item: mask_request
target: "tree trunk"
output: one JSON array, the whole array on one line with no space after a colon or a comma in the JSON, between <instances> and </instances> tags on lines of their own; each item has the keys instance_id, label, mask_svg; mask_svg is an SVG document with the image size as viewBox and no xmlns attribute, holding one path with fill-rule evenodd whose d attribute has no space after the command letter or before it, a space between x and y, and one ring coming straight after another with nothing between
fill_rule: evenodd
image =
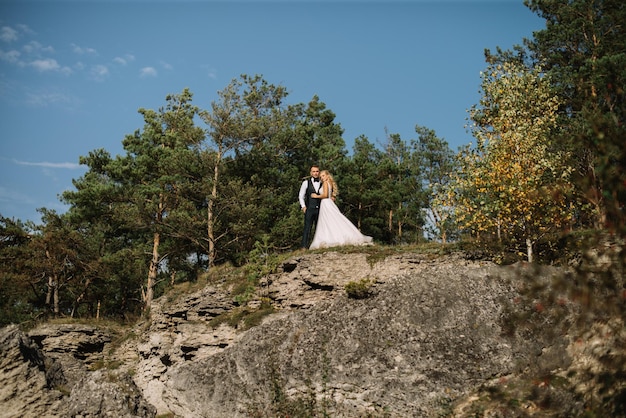
<instances>
[{"instance_id":1,"label":"tree trunk","mask_svg":"<svg viewBox=\"0 0 626 418\"><path fill-rule=\"evenodd\" d=\"M146 290L144 297L144 309L149 309L154 296L154 288L156 284L158 273L159 255L160 237L160 233L158 230L162 222L165 209L164 196L160 194L159 201L158 210L156 214L156 221L155 223L156 229L153 236L153 244L152 257L150 263L147 281Z\"/></svg>"},{"instance_id":2,"label":"tree trunk","mask_svg":"<svg viewBox=\"0 0 626 418\"><path fill-rule=\"evenodd\" d=\"M400 218L398 221L398 237L399 243L402 238L402 232L403 234L402 227L402 221ZM401 209L402 204L400 202L399 207L399 212L397 213L401 213L400 209Z\"/></svg>"},{"instance_id":3,"label":"tree trunk","mask_svg":"<svg viewBox=\"0 0 626 418\"><path fill-rule=\"evenodd\" d=\"M527 259L529 263L532 263L534 258L533 249L533 243L531 239L527 237L526 239L527 255Z\"/></svg>"},{"instance_id":4,"label":"tree trunk","mask_svg":"<svg viewBox=\"0 0 626 418\"><path fill-rule=\"evenodd\" d=\"M214 169L214 174L211 195L208 200L207 217L207 236L209 245L208 254L208 268L214 267L216 255L214 223L214 202L217 197L217 185L219 178L219 164L221 160L221 151L217 153Z\"/></svg>"},{"instance_id":5,"label":"tree trunk","mask_svg":"<svg viewBox=\"0 0 626 418\"><path fill-rule=\"evenodd\" d=\"M430 211L432 215L433 222L435 226L439 232L439 234L442 244L446 244L447 240L447 232L445 228L444 215L440 214L436 209L430 208Z\"/></svg>"},{"instance_id":6,"label":"tree trunk","mask_svg":"<svg viewBox=\"0 0 626 418\"><path fill-rule=\"evenodd\" d=\"M54 283L52 275L48 275L48 282L47 287L46 298L45 302L46 306L51 306L52 296L53 289ZM49 252L50 251L46 250L46 258L50 261L51 257Z\"/></svg>"},{"instance_id":7,"label":"tree trunk","mask_svg":"<svg viewBox=\"0 0 626 418\"><path fill-rule=\"evenodd\" d=\"M60 312L59 305L59 291L58 278L59 277L55 276L55 284L53 290L53 302L54 308L53 308L55 316L56 317L58 317Z\"/></svg>"},{"instance_id":8,"label":"tree trunk","mask_svg":"<svg viewBox=\"0 0 626 418\"><path fill-rule=\"evenodd\" d=\"M207 211L207 227L208 249L208 267L209 269L213 267L215 262L215 242L214 231L213 216L214 196L215 192L214 191L209 199Z\"/></svg>"},{"instance_id":9,"label":"tree trunk","mask_svg":"<svg viewBox=\"0 0 626 418\"><path fill-rule=\"evenodd\" d=\"M58 317L59 313L59 304L58 281L58 276L55 274L48 276L48 283L46 297L46 305L52 308L55 317Z\"/></svg>"},{"instance_id":10,"label":"tree trunk","mask_svg":"<svg viewBox=\"0 0 626 418\"><path fill-rule=\"evenodd\" d=\"M160 236L159 232L155 232L153 239L153 247L152 256L150 264L147 282L146 291L144 298L144 309L149 308L153 299L154 293L154 287L156 283L158 271L159 255Z\"/></svg>"},{"instance_id":11,"label":"tree trunk","mask_svg":"<svg viewBox=\"0 0 626 418\"><path fill-rule=\"evenodd\" d=\"M46 306L51 306L53 287L54 285L53 278L50 274L48 277L47 291L46 294L46 298L45 302Z\"/></svg>"},{"instance_id":12,"label":"tree trunk","mask_svg":"<svg viewBox=\"0 0 626 418\"><path fill-rule=\"evenodd\" d=\"M87 279L84 286L83 285L83 290L79 296L76 299L74 303L70 317L74 317L75 312L84 298L87 290L91 282L91 279Z\"/></svg>"},{"instance_id":13,"label":"tree trunk","mask_svg":"<svg viewBox=\"0 0 626 418\"><path fill-rule=\"evenodd\" d=\"M503 242L502 241L501 230L501 223L502 223L500 218L498 218L497 221L497 238L499 243Z\"/></svg>"},{"instance_id":14,"label":"tree trunk","mask_svg":"<svg viewBox=\"0 0 626 418\"><path fill-rule=\"evenodd\" d=\"M594 225L594 229L602 229L606 227L606 211L604 205L604 200L602 194L602 189L599 181L596 175L594 166L590 162L588 172L589 181L590 185L589 190L586 195L587 200L592 204L595 210Z\"/></svg>"},{"instance_id":15,"label":"tree trunk","mask_svg":"<svg viewBox=\"0 0 626 418\"><path fill-rule=\"evenodd\" d=\"M48 276L48 283L46 297L46 305L52 308L56 318L59 314L59 296L58 289L59 285L58 274L54 273ZM50 256L50 252L46 249L46 256L49 261L52 262L52 257Z\"/></svg>"}]
</instances>

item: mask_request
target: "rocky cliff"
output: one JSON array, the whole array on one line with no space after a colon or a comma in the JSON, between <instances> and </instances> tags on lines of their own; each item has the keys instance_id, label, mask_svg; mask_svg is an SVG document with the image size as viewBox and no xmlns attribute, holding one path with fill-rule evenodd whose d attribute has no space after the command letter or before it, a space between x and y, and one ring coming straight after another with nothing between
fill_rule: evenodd
<instances>
[{"instance_id":1,"label":"rocky cliff","mask_svg":"<svg viewBox=\"0 0 626 418\"><path fill-rule=\"evenodd\" d=\"M214 281L198 290L165 296L154 302L148 319L128 329L71 323L42 325L23 334L15 325L1 330L0 417L154 417L276 417L281 416L384 417L507 416L575 416L583 411L589 389L576 380L576 368L589 370L589 361L624 344L623 324L605 324L583 336L570 334L568 327L537 315L531 321L546 321L534 327L511 326L511 312L519 305L520 291L531 274L548 278L557 271L521 265L505 267L466 259L459 255L436 256L411 253L387 256L375 262L363 253L325 253L297 253L280 264L278 271L263 278L259 291L243 306L232 297L232 285L227 279ZM350 297L345 288L355 284L365 284L367 292L358 298ZM238 319L260 312L266 313L254 327ZM612 338L598 338L610 331Z\"/></svg>"}]
</instances>

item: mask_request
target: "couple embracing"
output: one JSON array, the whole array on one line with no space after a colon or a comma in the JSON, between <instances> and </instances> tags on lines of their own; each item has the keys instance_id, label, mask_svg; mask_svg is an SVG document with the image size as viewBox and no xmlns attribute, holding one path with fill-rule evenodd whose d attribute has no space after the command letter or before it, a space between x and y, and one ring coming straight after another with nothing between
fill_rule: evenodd
<instances>
[{"instance_id":1,"label":"couple embracing","mask_svg":"<svg viewBox=\"0 0 626 418\"><path fill-rule=\"evenodd\" d=\"M350 220L341 213L334 201L338 191L337 185L332 176L327 170L320 171L319 165L313 165L310 170L311 177L303 181L299 194L299 200L301 208L304 213L304 229L301 247L313 249L346 245L359 245L372 243L372 237L363 235ZM310 236L313 225L315 225L315 231L312 242L309 247Z\"/></svg>"}]
</instances>

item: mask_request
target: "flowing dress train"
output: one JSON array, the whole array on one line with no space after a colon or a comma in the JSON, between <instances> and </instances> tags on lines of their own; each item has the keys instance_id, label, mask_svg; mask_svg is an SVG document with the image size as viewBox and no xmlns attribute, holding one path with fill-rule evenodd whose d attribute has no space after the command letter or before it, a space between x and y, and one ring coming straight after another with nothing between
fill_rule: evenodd
<instances>
[{"instance_id":1,"label":"flowing dress train","mask_svg":"<svg viewBox=\"0 0 626 418\"><path fill-rule=\"evenodd\" d=\"M321 200L318 219L313 240L309 248L313 249L347 245L357 245L370 244L373 242L373 238L369 236L363 235L349 219L343 215L335 203L331 198L325 198ZM328 195L332 196L332 190L329 190Z\"/></svg>"}]
</instances>

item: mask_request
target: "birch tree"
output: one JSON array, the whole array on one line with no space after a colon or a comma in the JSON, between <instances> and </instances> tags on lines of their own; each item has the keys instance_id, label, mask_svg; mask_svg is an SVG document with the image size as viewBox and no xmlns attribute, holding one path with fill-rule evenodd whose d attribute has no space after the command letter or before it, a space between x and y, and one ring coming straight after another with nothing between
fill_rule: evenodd
<instances>
[{"instance_id":1,"label":"birch tree","mask_svg":"<svg viewBox=\"0 0 626 418\"><path fill-rule=\"evenodd\" d=\"M469 148L462 154L460 170L456 186L459 192L455 208L460 223L464 228L476 232L494 231L500 240L505 238L511 242L520 237L526 248L526 258L532 262L534 258L534 246L543 236L566 226L572 218L569 197L571 190L570 176L573 169L566 165L567 156L552 146L551 139L557 124L558 100L551 89L550 81L539 68L529 69L518 63L509 62L502 64L492 64L482 75L482 97L479 104L471 109L470 116L473 122L472 131L477 143L475 148Z\"/></svg>"}]
</instances>

